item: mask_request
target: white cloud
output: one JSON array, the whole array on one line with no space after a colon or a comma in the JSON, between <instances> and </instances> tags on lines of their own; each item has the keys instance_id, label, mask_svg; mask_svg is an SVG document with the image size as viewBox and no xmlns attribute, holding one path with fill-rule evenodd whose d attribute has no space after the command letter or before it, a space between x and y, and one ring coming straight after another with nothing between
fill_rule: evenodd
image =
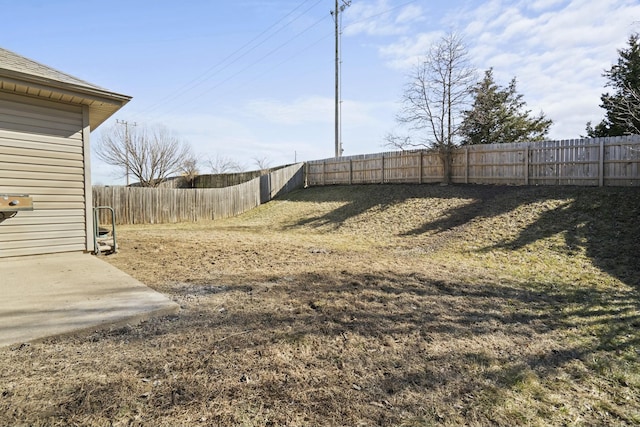
<instances>
[{"instance_id":1,"label":"white cloud","mask_svg":"<svg viewBox=\"0 0 640 427\"><path fill-rule=\"evenodd\" d=\"M424 21L423 13L423 9L418 5L408 5L400 10L395 19L396 24L400 25Z\"/></svg>"},{"instance_id":2,"label":"white cloud","mask_svg":"<svg viewBox=\"0 0 640 427\"><path fill-rule=\"evenodd\" d=\"M246 107L248 113L254 116L266 121L280 124L293 125L308 123L326 123L332 118L332 112L335 108L335 100L324 97L315 96L307 98L298 99L290 103L277 100L262 99L250 101Z\"/></svg>"},{"instance_id":3,"label":"white cloud","mask_svg":"<svg viewBox=\"0 0 640 427\"><path fill-rule=\"evenodd\" d=\"M510 10L508 23L499 26L493 25L483 36L484 41L493 40L493 49L471 49L477 55L476 59L486 67L493 66L518 78L520 90L530 104L538 106L556 122L551 136L557 138L573 138L584 132L585 123L590 120L599 120L602 116L599 106L599 96L603 89L602 73L617 57L616 49L623 48L630 30L623 22L631 23L632 16L640 16L640 5L618 0L604 0L597 2L575 0L568 2L538 2L536 11L555 6L556 10L552 12L548 11L532 18L526 17L522 5L518 11ZM612 25L614 21L623 25Z\"/></svg>"},{"instance_id":4,"label":"white cloud","mask_svg":"<svg viewBox=\"0 0 640 427\"><path fill-rule=\"evenodd\" d=\"M364 127L378 124L380 111L393 114L393 103L387 102L362 102L348 99L343 101L342 106L342 115L344 122L349 123L350 126L357 127Z\"/></svg>"},{"instance_id":5,"label":"white cloud","mask_svg":"<svg viewBox=\"0 0 640 427\"><path fill-rule=\"evenodd\" d=\"M414 4L410 4L403 7L398 7L393 5L387 0L378 0L374 1L366 1L354 2L345 15L344 28L344 34L348 36L352 36L360 34L365 34L371 36L382 36L401 35L409 32L413 24L424 20L424 15L422 7Z\"/></svg>"},{"instance_id":6,"label":"white cloud","mask_svg":"<svg viewBox=\"0 0 640 427\"><path fill-rule=\"evenodd\" d=\"M393 130L395 112L407 71L425 56L430 46L448 31L458 32L464 37L473 63L481 72L492 66L497 83L507 85L512 77L517 77L517 88L534 115L542 111L554 121L550 138L576 138L583 132L587 121L598 121L604 116L599 107L601 93L605 91L602 73L618 58L617 49L625 48L629 33L640 30L640 3L636 0L456 0L449 2L432 2L421 0L406 4L408 0L357 0L344 13L345 56L343 84L347 96L342 105L344 154L355 154L380 151L384 134ZM265 79L250 83L240 81L187 106L191 112L165 113L165 124L189 141L201 156L220 154L250 165L253 157L268 157L275 164L292 162L294 158L307 160L331 157L334 149L333 119L334 115L332 45L330 40L317 56L327 55L312 71L307 64L295 72L303 81L299 86ZM107 169L95 164L94 173L103 175ZM296 60L289 64L295 70ZM135 107L135 99L127 108ZM322 32L332 32L330 27Z\"/></svg>"},{"instance_id":7,"label":"white cloud","mask_svg":"<svg viewBox=\"0 0 640 427\"><path fill-rule=\"evenodd\" d=\"M566 2L566 0L537 0L535 1L527 2L527 7L532 10L538 12L548 9L553 8L561 4Z\"/></svg>"},{"instance_id":8,"label":"white cloud","mask_svg":"<svg viewBox=\"0 0 640 427\"><path fill-rule=\"evenodd\" d=\"M426 33L420 33L412 37L404 37L395 43L380 47L379 52L382 58L386 60L386 63L390 68L400 70L406 70L417 64L422 59L428 51L431 45L439 39L442 35L441 31Z\"/></svg>"},{"instance_id":9,"label":"white cloud","mask_svg":"<svg viewBox=\"0 0 640 427\"><path fill-rule=\"evenodd\" d=\"M617 59L617 49L625 47L629 33L639 30L640 25L633 23L640 18L640 3L630 0L547 0L527 1L490 0L469 9L450 12L446 15L453 31L459 28L464 37L475 65L481 70L493 67L497 82L504 85L513 77L517 78L519 91L534 113L543 109L547 116L555 121L551 136L555 138L573 138L584 132L585 123L590 120L598 121L603 117L599 105L599 96L604 91L602 73ZM392 69L404 69L415 63L438 37L438 32L423 32L399 39L379 48L379 54Z\"/></svg>"}]
</instances>

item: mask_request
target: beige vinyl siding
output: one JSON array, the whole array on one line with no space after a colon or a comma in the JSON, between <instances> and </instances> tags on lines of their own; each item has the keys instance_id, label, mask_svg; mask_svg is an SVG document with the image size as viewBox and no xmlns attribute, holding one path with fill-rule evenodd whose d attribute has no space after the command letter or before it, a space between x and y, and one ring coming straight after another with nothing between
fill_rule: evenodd
<instances>
[{"instance_id":1,"label":"beige vinyl siding","mask_svg":"<svg viewBox=\"0 0 640 427\"><path fill-rule=\"evenodd\" d=\"M24 98L0 93L0 193L32 195L34 211L21 211L14 217L0 223L0 257L15 256L87 250L84 144L83 139L83 111L81 107Z\"/></svg>"}]
</instances>

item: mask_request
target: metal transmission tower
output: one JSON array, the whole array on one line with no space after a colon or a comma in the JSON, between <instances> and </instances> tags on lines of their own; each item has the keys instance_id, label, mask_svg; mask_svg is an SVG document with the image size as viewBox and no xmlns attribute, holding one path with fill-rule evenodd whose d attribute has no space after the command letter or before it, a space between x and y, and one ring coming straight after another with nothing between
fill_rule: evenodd
<instances>
[{"instance_id":1,"label":"metal transmission tower","mask_svg":"<svg viewBox=\"0 0 640 427\"><path fill-rule=\"evenodd\" d=\"M341 101L340 87L340 51L341 19L341 15L347 7L351 6L351 0L342 0L342 4L340 4L339 0L335 0L335 10L331 10L331 14L334 18L335 24L335 157L340 157L343 151L341 139L340 125L341 115L340 105Z\"/></svg>"}]
</instances>

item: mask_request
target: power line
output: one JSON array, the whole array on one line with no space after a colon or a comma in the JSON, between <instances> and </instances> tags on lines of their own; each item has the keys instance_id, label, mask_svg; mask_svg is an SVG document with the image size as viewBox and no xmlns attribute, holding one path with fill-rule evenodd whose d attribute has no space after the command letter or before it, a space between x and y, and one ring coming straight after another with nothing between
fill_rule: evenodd
<instances>
[{"instance_id":1,"label":"power line","mask_svg":"<svg viewBox=\"0 0 640 427\"><path fill-rule=\"evenodd\" d=\"M304 53L308 53L311 48L314 47L327 39L334 36L333 30L325 34L325 35L311 43L303 47L271 67L260 71L259 74L254 76L250 79L245 80L241 83L226 87L227 91L221 94L226 94L229 92L233 92L240 87L245 88L247 87L248 83L252 83L257 81L290 61ZM231 77L227 80L233 79Z\"/></svg>"},{"instance_id":2,"label":"power line","mask_svg":"<svg viewBox=\"0 0 640 427\"><path fill-rule=\"evenodd\" d=\"M210 67L198 76L185 83L170 94L160 99L151 107L143 111L139 114L152 112L167 102L177 98L201 85L212 77L243 58L283 30L301 18L307 12L324 0L319 0L303 11L294 19L290 21L268 36L241 54L241 52L253 44L272 29L292 15L306 4L312 0L305 0L291 11L240 47L214 65Z\"/></svg>"},{"instance_id":3,"label":"power line","mask_svg":"<svg viewBox=\"0 0 640 427\"><path fill-rule=\"evenodd\" d=\"M343 28L348 28L355 24L365 22L369 20L389 13L408 5L414 3L415 3L419 0L411 0L406 2L376 14L370 15L366 17L352 22L348 25Z\"/></svg>"},{"instance_id":4,"label":"power line","mask_svg":"<svg viewBox=\"0 0 640 427\"><path fill-rule=\"evenodd\" d=\"M291 43L302 35L321 23L329 17L325 16L307 27L286 41L256 60L225 79L220 81L215 85L204 91L202 91L189 100L177 105L163 113L160 117L164 116L169 113L174 111L178 108L190 102L192 102L204 96L228 82L244 72L254 67L267 58Z\"/></svg>"},{"instance_id":5,"label":"power line","mask_svg":"<svg viewBox=\"0 0 640 427\"><path fill-rule=\"evenodd\" d=\"M136 115L152 111L167 105L166 101L176 99L195 88L246 56L260 46L287 27L298 20L307 12L318 5L322 0L317 1L285 25L244 52L243 51L280 23L297 11L311 0L306 0L258 35L197 77L186 83L173 93L163 98L152 107ZM181 103L177 104L155 117L159 118L163 117L179 108L200 98L229 82L248 70L254 67L304 34L328 18L328 14L307 27L283 43L221 81ZM338 33L352 25L370 20L389 13L408 5L417 2L417 0L411 0L376 14L354 21L343 27L339 24ZM338 69L337 108L338 122L341 122L340 93L341 95L340 69ZM309 48L305 48L270 69L272 70L300 55L307 52ZM337 139L339 144L340 155L342 152L342 145L339 126ZM329 37L330 33L308 46L314 46ZM343 6L342 13L351 1L342 0L344 5L338 5L338 9ZM342 61L339 56L341 48L341 40L338 46L338 68ZM250 80L255 81L264 76L265 72ZM336 12L331 11L332 16Z\"/></svg>"}]
</instances>

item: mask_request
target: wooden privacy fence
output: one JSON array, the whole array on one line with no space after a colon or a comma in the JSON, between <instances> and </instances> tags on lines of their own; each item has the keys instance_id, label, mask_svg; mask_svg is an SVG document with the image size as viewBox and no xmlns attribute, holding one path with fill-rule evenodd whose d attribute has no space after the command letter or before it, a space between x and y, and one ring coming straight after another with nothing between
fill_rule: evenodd
<instances>
[{"instance_id":1,"label":"wooden privacy fence","mask_svg":"<svg viewBox=\"0 0 640 427\"><path fill-rule=\"evenodd\" d=\"M619 137L539 142L477 145L456 149L452 156L452 183L529 185L640 186L640 135ZM339 184L405 183L434 183L443 181L443 166L439 154L431 150L414 150L335 158L308 162L306 168L306 182L308 186Z\"/></svg>"},{"instance_id":2,"label":"wooden privacy fence","mask_svg":"<svg viewBox=\"0 0 640 427\"><path fill-rule=\"evenodd\" d=\"M285 165L265 170L259 170L246 172L211 174L204 174L195 176L192 181L188 181L186 177L182 176L172 177L160 184L159 188L223 188L238 185L244 183L261 176L287 167L292 165ZM134 184L133 186L138 186Z\"/></svg>"},{"instance_id":3,"label":"wooden privacy fence","mask_svg":"<svg viewBox=\"0 0 640 427\"><path fill-rule=\"evenodd\" d=\"M232 217L252 209L276 197L302 187L304 183L303 164L296 164L261 176L239 185L223 188L198 189L147 188L118 186L93 186L93 206L110 206L115 210L116 224L145 224L191 222ZM101 223L109 223L110 219L105 214L99 218Z\"/></svg>"}]
</instances>

